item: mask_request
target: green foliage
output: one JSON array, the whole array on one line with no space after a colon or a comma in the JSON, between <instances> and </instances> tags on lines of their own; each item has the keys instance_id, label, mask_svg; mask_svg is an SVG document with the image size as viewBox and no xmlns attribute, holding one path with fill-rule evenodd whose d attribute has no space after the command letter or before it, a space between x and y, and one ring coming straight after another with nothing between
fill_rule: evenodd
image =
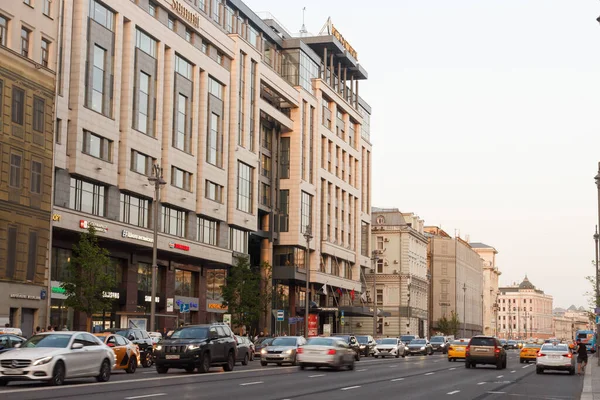
<instances>
[{"instance_id":1,"label":"green foliage","mask_svg":"<svg viewBox=\"0 0 600 400\"><path fill-rule=\"evenodd\" d=\"M461 322L457 314L453 311L451 311L451 316L448 322L449 322L449 335L453 335L455 338L459 336L459 331L461 323Z\"/></svg>"},{"instance_id":2,"label":"green foliage","mask_svg":"<svg viewBox=\"0 0 600 400\"><path fill-rule=\"evenodd\" d=\"M111 267L111 263L108 250L99 246L94 227L90 227L87 232L83 232L80 236L79 242L73 245L73 254L66 268L67 274L61 286L65 291L65 305L77 311L85 313L88 319L88 330L91 321L92 315L110 309L112 305L113 299L105 297L103 293L112 291L116 284L114 274L109 274Z\"/></svg>"},{"instance_id":3,"label":"green foliage","mask_svg":"<svg viewBox=\"0 0 600 400\"><path fill-rule=\"evenodd\" d=\"M450 329L449 321L446 316L447 315L444 315L438 320L437 325L437 331L438 331L444 335L449 335Z\"/></svg>"},{"instance_id":4,"label":"green foliage","mask_svg":"<svg viewBox=\"0 0 600 400\"><path fill-rule=\"evenodd\" d=\"M228 311L232 316L232 325L241 326L251 327L258 323L258 320L263 309L263 303L261 300L261 279L259 271L253 271L250 267L248 257L237 257L237 263L230 268L226 281L226 285L222 287L223 299L223 304L228 307Z\"/></svg>"}]
</instances>

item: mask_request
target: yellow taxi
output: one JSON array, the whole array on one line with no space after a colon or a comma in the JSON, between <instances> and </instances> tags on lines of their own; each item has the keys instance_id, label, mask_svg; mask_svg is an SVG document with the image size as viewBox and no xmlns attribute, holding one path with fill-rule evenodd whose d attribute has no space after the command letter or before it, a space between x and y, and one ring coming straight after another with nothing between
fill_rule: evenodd
<instances>
[{"instance_id":1,"label":"yellow taxi","mask_svg":"<svg viewBox=\"0 0 600 400\"><path fill-rule=\"evenodd\" d=\"M540 349L541 345L540 345L536 343L525 343L520 351L520 363L528 363L531 361L535 361L537 357L537 354Z\"/></svg>"},{"instance_id":2,"label":"yellow taxi","mask_svg":"<svg viewBox=\"0 0 600 400\"><path fill-rule=\"evenodd\" d=\"M116 363L115 369L120 369L124 370L128 373L133 373L136 371L140 357L139 347L128 339L120 335L108 332L103 333L94 334L114 351Z\"/></svg>"},{"instance_id":3,"label":"yellow taxi","mask_svg":"<svg viewBox=\"0 0 600 400\"><path fill-rule=\"evenodd\" d=\"M469 343L469 339L458 339L451 342L450 343L447 351L448 361L455 361L458 359L465 359L466 348Z\"/></svg>"}]
</instances>

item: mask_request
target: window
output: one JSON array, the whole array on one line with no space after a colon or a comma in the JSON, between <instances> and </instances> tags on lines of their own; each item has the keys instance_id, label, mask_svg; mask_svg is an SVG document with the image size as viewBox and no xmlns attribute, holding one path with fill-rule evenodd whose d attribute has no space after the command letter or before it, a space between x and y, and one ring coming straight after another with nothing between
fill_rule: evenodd
<instances>
[{"instance_id":1,"label":"window","mask_svg":"<svg viewBox=\"0 0 600 400\"><path fill-rule=\"evenodd\" d=\"M376 242L377 248L377 250L384 250L384 238L382 236L378 236L376 239L377 243Z\"/></svg>"},{"instance_id":2,"label":"window","mask_svg":"<svg viewBox=\"0 0 600 400\"><path fill-rule=\"evenodd\" d=\"M0 16L0 45L3 46L7 46L7 42L8 22L9 20L5 17L1 15Z\"/></svg>"},{"instance_id":3,"label":"window","mask_svg":"<svg viewBox=\"0 0 600 400\"><path fill-rule=\"evenodd\" d=\"M75 178L71 178L70 189L70 195L69 208L95 215L104 216L105 208L105 187L100 185L88 182Z\"/></svg>"},{"instance_id":4,"label":"window","mask_svg":"<svg viewBox=\"0 0 600 400\"><path fill-rule=\"evenodd\" d=\"M151 16L156 17L156 4L152 2L149 2L149 5L148 12Z\"/></svg>"},{"instance_id":5,"label":"window","mask_svg":"<svg viewBox=\"0 0 600 400\"><path fill-rule=\"evenodd\" d=\"M220 17L220 1L218 0L212 0L211 10L212 12L212 17L215 22L219 23Z\"/></svg>"},{"instance_id":6,"label":"window","mask_svg":"<svg viewBox=\"0 0 600 400\"><path fill-rule=\"evenodd\" d=\"M156 58L156 54L157 44L156 40L151 37L141 30L137 29L136 32L136 47L143 51L154 58Z\"/></svg>"},{"instance_id":7,"label":"window","mask_svg":"<svg viewBox=\"0 0 600 400\"><path fill-rule=\"evenodd\" d=\"M238 115L238 145L243 146L244 115L245 95L245 61L246 55L242 52L240 52L239 72L238 70L239 78Z\"/></svg>"},{"instance_id":8,"label":"window","mask_svg":"<svg viewBox=\"0 0 600 400\"><path fill-rule=\"evenodd\" d=\"M94 45L93 63L92 82L92 104L91 108L95 111L102 113L103 109L104 92L105 64L106 50L97 45Z\"/></svg>"},{"instance_id":9,"label":"window","mask_svg":"<svg viewBox=\"0 0 600 400\"><path fill-rule=\"evenodd\" d=\"M149 201L129 194L121 193L120 196L120 215L119 219L121 222L145 228L148 228Z\"/></svg>"},{"instance_id":10,"label":"window","mask_svg":"<svg viewBox=\"0 0 600 400\"><path fill-rule=\"evenodd\" d=\"M206 7L205 0L199 0L198 3L198 9L201 11L206 12Z\"/></svg>"},{"instance_id":11,"label":"window","mask_svg":"<svg viewBox=\"0 0 600 400\"><path fill-rule=\"evenodd\" d=\"M137 289L145 293L150 294L151 290L152 282L152 265L149 263L138 262L138 266L137 281L138 285ZM157 278L156 287L158 288L162 287L162 283L161 274L157 272Z\"/></svg>"},{"instance_id":12,"label":"window","mask_svg":"<svg viewBox=\"0 0 600 400\"><path fill-rule=\"evenodd\" d=\"M280 169L280 179L290 179L290 137L281 137L281 146Z\"/></svg>"},{"instance_id":13,"label":"window","mask_svg":"<svg viewBox=\"0 0 600 400\"><path fill-rule=\"evenodd\" d=\"M237 202L237 206L238 210L251 214L253 206L252 202L253 174L253 168L243 163L238 161L238 169Z\"/></svg>"},{"instance_id":14,"label":"window","mask_svg":"<svg viewBox=\"0 0 600 400\"><path fill-rule=\"evenodd\" d=\"M309 229L312 228L312 196L302 190L301 195L301 228L300 226L301 233L306 233L308 227Z\"/></svg>"},{"instance_id":15,"label":"window","mask_svg":"<svg viewBox=\"0 0 600 400\"><path fill-rule=\"evenodd\" d=\"M383 289L377 289L376 294L377 292L377 305L383 305Z\"/></svg>"},{"instance_id":16,"label":"window","mask_svg":"<svg viewBox=\"0 0 600 400\"><path fill-rule=\"evenodd\" d=\"M255 61L251 61L250 89L250 120L249 133L250 151L254 151L254 118L256 111L256 100L255 102L256 95L255 91L256 87L256 76L257 64Z\"/></svg>"},{"instance_id":17,"label":"window","mask_svg":"<svg viewBox=\"0 0 600 400\"><path fill-rule=\"evenodd\" d=\"M177 128L175 134L173 146L181 150L186 151L186 134L187 112L187 97L179 93L177 103Z\"/></svg>"},{"instance_id":18,"label":"window","mask_svg":"<svg viewBox=\"0 0 600 400\"><path fill-rule=\"evenodd\" d=\"M72 255L72 251L69 249L65 249L54 247L52 249L51 272L51 279L57 281L63 281L67 279L68 272L67 267Z\"/></svg>"},{"instance_id":19,"label":"window","mask_svg":"<svg viewBox=\"0 0 600 400\"><path fill-rule=\"evenodd\" d=\"M204 40L202 40L201 47L201 49L202 53L207 54L208 50L208 43Z\"/></svg>"},{"instance_id":20,"label":"window","mask_svg":"<svg viewBox=\"0 0 600 400\"><path fill-rule=\"evenodd\" d=\"M95 21L106 28L111 31L113 30L114 17L114 13L96 0L90 0L90 17Z\"/></svg>"},{"instance_id":21,"label":"window","mask_svg":"<svg viewBox=\"0 0 600 400\"><path fill-rule=\"evenodd\" d=\"M151 157L132 149L131 153L132 157L131 158L131 170L138 173L145 175L150 175L152 166L154 160Z\"/></svg>"},{"instance_id":22,"label":"window","mask_svg":"<svg viewBox=\"0 0 600 400\"><path fill-rule=\"evenodd\" d=\"M209 77L209 93L221 100L223 99L223 85L212 77Z\"/></svg>"},{"instance_id":23,"label":"window","mask_svg":"<svg viewBox=\"0 0 600 400\"><path fill-rule=\"evenodd\" d=\"M186 212L177 209L162 205L162 218L163 216L162 232L173 235L181 237L185 237L186 229Z\"/></svg>"},{"instance_id":24,"label":"window","mask_svg":"<svg viewBox=\"0 0 600 400\"><path fill-rule=\"evenodd\" d=\"M42 163L37 161L31 161L31 166L30 190L30 192L37 194L42 194Z\"/></svg>"},{"instance_id":25,"label":"window","mask_svg":"<svg viewBox=\"0 0 600 400\"><path fill-rule=\"evenodd\" d=\"M259 196L261 204L265 206L270 207L271 205L271 190L270 185L269 185L262 182L260 183L259 192Z\"/></svg>"},{"instance_id":26,"label":"window","mask_svg":"<svg viewBox=\"0 0 600 400\"><path fill-rule=\"evenodd\" d=\"M176 167L172 167L171 185L176 187L182 189L189 191L191 190L191 184L192 174Z\"/></svg>"},{"instance_id":27,"label":"window","mask_svg":"<svg viewBox=\"0 0 600 400\"><path fill-rule=\"evenodd\" d=\"M262 126L261 133L261 145L266 149L270 151L272 150L272 130L267 126L263 124ZM288 159L288 164L289 162L289 157ZM282 140L284 139L286 138L282 138ZM287 138L288 140L289 142L289 138ZM289 150L289 145L288 148Z\"/></svg>"},{"instance_id":28,"label":"window","mask_svg":"<svg viewBox=\"0 0 600 400\"><path fill-rule=\"evenodd\" d=\"M271 158L263 154L261 156L261 175L265 177L270 178L271 176Z\"/></svg>"},{"instance_id":29,"label":"window","mask_svg":"<svg viewBox=\"0 0 600 400\"><path fill-rule=\"evenodd\" d=\"M215 201L222 204L223 200L222 196L223 194L223 186L217 184L213 182L206 180L205 189L205 197L208 199Z\"/></svg>"},{"instance_id":30,"label":"window","mask_svg":"<svg viewBox=\"0 0 600 400\"><path fill-rule=\"evenodd\" d=\"M178 55L176 55L176 63L175 68L177 73L186 78L190 80L192 79L192 64L183 58Z\"/></svg>"},{"instance_id":31,"label":"window","mask_svg":"<svg viewBox=\"0 0 600 400\"><path fill-rule=\"evenodd\" d=\"M39 132L44 132L44 121L45 103L43 99L34 96L33 109L33 130Z\"/></svg>"},{"instance_id":32,"label":"window","mask_svg":"<svg viewBox=\"0 0 600 400\"><path fill-rule=\"evenodd\" d=\"M217 228L218 226L217 221L206 219L198 216L197 221L197 240L200 242L216 246L217 244Z\"/></svg>"},{"instance_id":33,"label":"window","mask_svg":"<svg viewBox=\"0 0 600 400\"><path fill-rule=\"evenodd\" d=\"M149 102L150 80L150 76L144 72L140 72L139 82L138 103L137 126L138 130L144 133L148 133Z\"/></svg>"},{"instance_id":34,"label":"window","mask_svg":"<svg viewBox=\"0 0 600 400\"><path fill-rule=\"evenodd\" d=\"M377 273L383 273L384 269L384 260L382 259L377 259Z\"/></svg>"},{"instance_id":35,"label":"window","mask_svg":"<svg viewBox=\"0 0 600 400\"><path fill-rule=\"evenodd\" d=\"M48 67L49 59L49 53L50 43L47 39L42 39L41 42L41 63L44 67Z\"/></svg>"},{"instance_id":36,"label":"window","mask_svg":"<svg viewBox=\"0 0 600 400\"><path fill-rule=\"evenodd\" d=\"M185 39L186 41L191 43L192 41L192 32L188 29L186 27L185 34Z\"/></svg>"},{"instance_id":37,"label":"window","mask_svg":"<svg viewBox=\"0 0 600 400\"><path fill-rule=\"evenodd\" d=\"M242 253L247 253L248 247L248 232L233 228L230 228L230 249L237 252Z\"/></svg>"},{"instance_id":38,"label":"window","mask_svg":"<svg viewBox=\"0 0 600 400\"><path fill-rule=\"evenodd\" d=\"M312 93L312 79L318 78L319 72L319 68L318 64L314 62L311 58L302 51L300 51L300 57L299 80L299 84L306 90Z\"/></svg>"},{"instance_id":39,"label":"window","mask_svg":"<svg viewBox=\"0 0 600 400\"><path fill-rule=\"evenodd\" d=\"M279 232L289 232L289 190L280 190L279 195Z\"/></svg>"},{"instance_id":40,"label":"window","mask_svg":"<svg viewBox=\"0 0 600 400\"><path fill-rule=\"evenodd\" d=\"M259 38L257 30L253 27L249 25L248 28L248 40L252 46L253 45L254 47L258 47L258 38Z\"/></svg>"},{"instance_id":41,"label":"window","mask_svg":"<svg viewBox=\"0 0 600 400\"><path fill-rule=\"evenodd\" d=\"M28 29L24 27L22 27L21 32L21 55L25 57L28 57L29 53L30 35L31 31Z\"/></svg>"},{"instance_id":42,"label":"window","mask_svg":"<svg viewBox=\"0 0 600 400\"><path fill-rule=\"evenodd\" d=\"M222 165L222 144L221 121L221 117L215 113L211 113L209 132L207 143L207 162L216 166L221 167Z\"/></svg>"},{"instance_id":43,"label":"window","mask_svg":"<svg viewBox=\"0 0 600 400\"><path fill-rule=\"evenodd\" d=\"M21 188L22 174L22 154L11 153L10 158L10 167L9 186L16 188Z\"/></svg>"},{"instance_id":44,"label":"window","mask_svg":"<svg viewBox=\"0 0 600 400\"><path fill-rule=\"evenodd\" d=\"M180 296L193 297L197 297L197 273L190 271L175 269L175 289L174 294Z\"/></svg>"},{"instance_id":45,"label":"window","mask_svg":"<svg viewBox=\"0 0 600 400\"><path fill-rule=\"evenodd\" d=\"M216 61L219 65L223 65L223 54L221 52L217 51L216 60Z\"/></svg>"},{"instance_id":46,"label":"window","mask_svg":"<svg viewBox=\"0 0 600 400\"><path fill-rule=\"evenodd\" d=\"M170 15L168 17L168 23L167 25L170 30L175 30L175 24L176 22L174 18Z\"/></svg>"},{"instance_id":47,"label":"window","mask_svg":"<svg viewBox=\"0 0 600 400\"><path fill-rule=\"evenodd\" d=\"M309 182L313 184L313 172L314 152L313 154L314 138L313 132L314 130L314 122L315 108L310 105L309 126L309 157L308 161L309 175Z\"/></svg>"},{"instance_id":48,"label":"window","mask_svg":"<svg viewBox=\"0 0 600 400\"><path fill-rule=\"evenodd\" d=\"M87 154L94 157L99 158L105 161L111 161L112 145L112 141L92 133L88 131L84 131L83 153Z\"/></svg>"},{"instance_id":49,"label":"window","mask_svg":"<svg viewBox=\"0 0 600 400\"><path fill-rule=\"evenodd\" d=\"M12 91L12 122L20 125L24 125L24 119L25 97L25 91L15 86L13 86Z\"/></svg>"},{"instance_id":50,"label":"window","mask_svg":"<svg viewBox=\"0 0 600 400\"><path fill-rule=\"evenodd\" d=\"M6 278L14 278L16 268L17 260L17 251L16 253L17 245L17 226L9 226L7 234L6 251Z\"/></svg>"},{"instance_id":51,"label":"window","mask_svg":"<svg viewBox=\"0 0 600 400\"><path fill-rule=\"evenodd\" d=\"M43 14L49 17L51 17L51 1L53 0L43 0Z\"/></svg>"}]
</instances>

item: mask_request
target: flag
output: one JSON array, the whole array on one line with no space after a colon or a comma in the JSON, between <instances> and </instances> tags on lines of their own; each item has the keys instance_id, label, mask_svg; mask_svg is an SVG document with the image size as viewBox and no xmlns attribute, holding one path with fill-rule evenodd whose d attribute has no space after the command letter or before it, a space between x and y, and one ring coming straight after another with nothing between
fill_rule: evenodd
<instances>
[{"instance_id":1,"label":"flag","mask_svg":"<svg viewBox=\"0 0 600 400\"><path fill-rule=\"evenodd\" d=\"M355 291L353 288L350 292L350 296L352 300L353 302L355 298Z\"/></svg>"},{"instance_id":2,"label":"flag","mask_svg":"<svg viewBox=\"0 0 600 400\"><path fill-rule=\"evenodd\" d=\"M361 293L360 297L361 301L365 302L366 304L367 300L366 292L362 292L364 293Z\"/></svg>"},{"instance_id":3,"label":"flag","mask_svg":"<svg viewBox=\"0 0 600 400\"><path fill-rule=\"evenodd\" d=\"M341 288L337 288L336 291L339 295L340 296L342 296L343 292L342 292Z\"/></svg>"},{"instance_id":4,"label":"flag","mask_svg":"<svg viewBox=\"0 0 600 400\"><path fill-rule=\"evenodd\" d=\"M324 295L327 295L327 284L324 284L321 289Z\"/></svg>"}]
</instances>

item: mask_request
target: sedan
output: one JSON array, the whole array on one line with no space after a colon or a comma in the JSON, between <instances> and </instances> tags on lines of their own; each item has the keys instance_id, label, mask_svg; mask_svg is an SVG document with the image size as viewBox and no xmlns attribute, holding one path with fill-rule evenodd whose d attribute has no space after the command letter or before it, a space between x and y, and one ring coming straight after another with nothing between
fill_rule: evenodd
<instances>
[{"instance_id":1,"label":"sedan","mask_svg":"<svg viewBox=\"0 0 600 400\"><path fill-rule=\"evenodd\" d=\"M368 357L372 354L373 354L376 343L372 336L368 335L357 335L356 338L359 344L359 348L362 356Z\"/></svg>"},{"instance_id":2,"label":"sedan","mask_svg":"<svg viewBox=\"0 0 600 400\"><path fill-rule=\"evenodd\" d=\"M406 345L396 338L384 338L375 346L373 355L375 359L379 357L385 358L387 356L392 356L397 358L401 357L404 358L406 354Z\"/></svg>"},{"instance_id":3,"label":"sedan","mask_svg":"<svg viewBox=\"0 0 600 400\"><path fill-rule=\"evenodd\" d=\"M104 343L113 350L116 360L116 369L124 370L128 373L133 373L137 370L138 364L141 361L139 347L128 339L120 335L108 333L99 333L94 335L99 338Z\"/></svg>"},{"instance_id":4,"label":"sedan","mask_svg":"<svg viewBox=\"0 0 600 400\"><path fill-rule=\"evenodd\" d=\"M336 369L340 369L345 366L350 370L354 370L355 356L355 352L344 341L334 338L325 338L317 337L309 339L307 343L302 347L298 348L297 352L300 369L305 369L305 367L330 367Z\"/></svg>"},{"instance_id":5,"label":"sedan","mask_svg":"<svg viewBox=\"0 0 600 400\"><path fill-rule=\"evenodd\" d=\"M448 346L447 354L449 362L459 359L465 360L466 356L466 348L469 342L469 339L459 339L451 342Z\"/></svg>"},{"instance_id":6,"label":"sedan","mask_svg":"<svg viewBox=\"0 0 600 400\"><path fill-rule=\"evenodd\" d=\"M269 337L259 337L254 343L254 356L256 357L260 357L261 355L261 351L264 347L265 348L271 344L274 339L275 338Z\"/></svg>"},{"instance_id":7,"label":"sedan","mask_svg":"<svg viewBox=\"0 0 600 400\"><path fill-rule=\"evenodd\" d=\"M261 350L261 365L265 366L270 363L274 363L280 365L285 363L289 363L292 365L297 365L297 352L298 348L306 343L306 340L301 336L286 336L275 338L271 344L271 345Z\"/></svg>"},{"instance_id":8,"label":"sedan","mask_svg":"<svg viewBox=\"0 0 600 400\"><path fill-rule=\"evenodd\" d=\"M45 381L52 385L62 385L66 379L88 377L94 377L100 382L105 382L110 379L111 371L115 364L115 356L113 350L90 333L61 331L36 334L23 343L20 347L14 350L0 354L0 386L5 386L11 381Z\"/></svg>"},{"instance_id":9,"label":"sedan","mask_svg":"<svg viewBox=\"0 0 600 400\"><path fill-rule=\"evenodd\" d=\"M20 336L12 334L0 334L0 354L18 347L17 345L21 345L26 339Z\"/></svg>"},{"instance_id":10,"label":"sedan","mask_svg":"<svg viewBox=\"0 0 600 400\"><path fill-rule=\"evenodd\" d=\"M526 343L522 346L524 346L520 351L519 357L520 359L520 363L530 363L528 362L533 361L535 362L537 358L537 354L540 349L541 345L540 345L536 343Z\"/></svg>"},{"instance_id":11,"label":"sedan","mask_svg":"<svg viewBox=\"0 0 600 400\"><path fill-rule=\"evenodd\" d=\"M542 346L537 354L536 363L536 373L541 374L546 370L559 370L568 371L571 376L575 373L575 358L566 344L559 344L548 343L542 345Z\"/></svg>"},{"instance_id":12,"label":"sedan","mask_svg":"<svg viewBox=\"0 0 600 400\"><path fill-rule=\"evenodd\" d=\"M407 346L408 350L408 354L433 355L433 349L430 343L425 339L413 339Z\"/></svg>"},{"instance_id":13,"label":"sedan","mask_svg":"<svg viewBox=\"0 0 600 400\"><path fill-rule=\"evenodd\" d=\"M241 336L236 335L237 349L237 355L236 362L240 361L242 365L248 365L249 361L253 358L253 348L250 341L246 338Z\"/></svg>"}]
</instances>

